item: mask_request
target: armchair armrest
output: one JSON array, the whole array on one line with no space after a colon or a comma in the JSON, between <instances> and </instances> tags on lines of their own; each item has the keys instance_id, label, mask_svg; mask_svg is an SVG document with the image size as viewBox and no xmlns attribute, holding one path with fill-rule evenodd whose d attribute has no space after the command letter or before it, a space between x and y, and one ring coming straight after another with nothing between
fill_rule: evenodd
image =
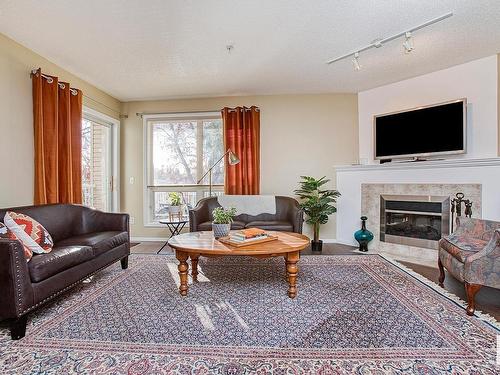
<instances>
[{"instance_id":1,"label":"armchair armrest","mask_svg":"<svg viewBox=\"0 0 500 375\"><path fill-rule=\"evenodd\" d=\"M17 318L24 314L27 309L34 305L34 296L26 260L23 247L18 240L0 239L0 320Z\"/></svg>"},{"instance_id":2,"label":"armchair armrest","mask_svg":"<svg viewBox=\"0 0 500 375\"><path fill-rule=\"evenodd\" d=\"M104 231L119 231L126 232L130 233L129 226L129 215L121 213L109 213L96 210L88 208L85 208L83 214L82 220L82 224L83 233L88 233Z\"/></svg>"},{"instance_id":3,"label":"armchair armrest","mask_svg":"<svg viewBox=\"0 0 500 375\"><path fill-rule=\"evenodd\" d=\"M500 258L500 228L495 230L492 237L488 243L483 249L465 259L464 279L470 283L490 286L496 288L500 288L500 264L498 261Z\"/></svg>"},{"instance_id":4,"label":"armchair armrest","mask_svg":"<svg viewBox=\"0 0 500 375\"><path fill-rule=\"evenodd\" d=\"M197 228L200 223L210 220L209 215L208 209L208 205L204 202L200 201L196 207L192 209L189 210L189 228L190 232L194 232L198 231Z\"/></svg>"},{"instance_id":5,"label":"armchair armrest","mask_svg":"<svg viewBox=\"0 0 500 375\"><path fill-rule=\"evenodd\" d=\"M287 219L289 222L293 224L293 232L301 234L303 229L304 216L304 212L303 211L298 204L296 204L292 206L288 212Z\"/></svg>"}]
</instances>

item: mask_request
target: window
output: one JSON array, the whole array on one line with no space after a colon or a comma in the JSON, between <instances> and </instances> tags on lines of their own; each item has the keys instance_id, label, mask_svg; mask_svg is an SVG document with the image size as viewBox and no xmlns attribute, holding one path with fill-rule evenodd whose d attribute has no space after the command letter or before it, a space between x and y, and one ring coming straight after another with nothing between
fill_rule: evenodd
<instances>
[{"instance_id":1,"label":"window","mask_svg":"<svg viewBox=\"0 0 500 375\"><path fill-rule=\"evenodd\" d=\"M170 192L180 192L186 206L183 214L187 216L187 209L195 206L198 200L209 195L209 180L207 175L198 185L197 182L214 163L224 154L222 121L219 113L199 113L184 115L144 116L146 145L145 225L157 225L159 221L168 217L169 197ZM219 195L223 193L224 177L224 159L212 170L212 195Z\"/></svg>"},{"instance_id":2,"label":"window","mask_svg":"<svg viewBox=\"0 0 500 375\"><path fill-rule=\"evenodd\" d=\"M117 142L117 121L95 111L86 108L83 113L82 126L82 199L83 205L105 211L114 211L118 210L117 203L118 199L117 184L117 160L116 156Z\"/></svg>"}]
</instances>

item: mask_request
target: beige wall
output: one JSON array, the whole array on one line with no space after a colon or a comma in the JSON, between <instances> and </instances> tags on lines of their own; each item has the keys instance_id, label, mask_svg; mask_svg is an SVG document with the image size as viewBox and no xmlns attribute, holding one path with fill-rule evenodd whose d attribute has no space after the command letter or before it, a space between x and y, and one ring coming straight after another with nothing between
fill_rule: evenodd
<instances>
[{"instance_id":1,"label":"beige wall","mask_svg":"<svg viewBox=\"0 0 500 375\"><path fill-rule=\"evenodd\" d=\"M497 111L498 131L498 156L500 156L500 54L498 54L497 57L497 79L498 83L497 90L497 102L498 100Z\"/></svg>"},{"instance_id":2,"label":"beige wall","mask_svg":"<svg viewBox=\"0 0 500 375\"><path fill-rule=\"evenodd\" d=\"M111 110L84 97L84 105L100 111L116 118L120 107L119 101L115 99L52 63L28 49L0 34L0 162L2 169L0 180L0 207L32 204L33 200L33 136L32 93L31 80L29 74L32 69L40 67L44 73L57 76L64 81L70 82L72 86L81 89L85 95L113 109Z\"/></svg>"},{"instance_id":3,"label":"beige wall","mask_svg":"<svg viewBox=\"0 0 500 375\"><path fill-rule=\"evenodd\" d=\"M136 221L132 228L132 236L147 237L165 237L167 229L147 228L143 227L143 125L142 120L135 112L164 112L218 110L225 106L256 105L261 108L261 194L273 194L292 195L301 174L319 177L325 175L334 180L334 165L356 162L358 156L357 94L333 94L331 95L280 95L197 99L137 102L123 103L121 112L128 115L128 119L122 120L121 157L122 194L121 205L122 210L131 214ZM330 222L322 228L321 237L327 239L335 238L335 218L333 215ZM136 181L130 185L131 176ZM329 187L334 187L333 181ZM340 192L346 194L350 192Z\"/></svg>"}]
</instances>

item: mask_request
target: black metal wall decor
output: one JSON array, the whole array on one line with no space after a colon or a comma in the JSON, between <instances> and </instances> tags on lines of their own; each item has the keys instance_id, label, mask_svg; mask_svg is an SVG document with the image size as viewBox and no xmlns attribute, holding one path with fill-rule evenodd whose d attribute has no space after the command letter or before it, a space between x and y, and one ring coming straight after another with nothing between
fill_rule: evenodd
<instances>
[{"instance_id":1,"label":"black metal wall decor","mask_svg":"<svg viewBox=\"0 0 500 375\"><path fill-rule=\"evenodd\" d=\"M457 217L462 217L462 202L465 206L464 215L470 218L472 215L472 202L468 199L464 199L465 195L460 192L456 194L456 198L451 199L451 232L453 232L454 228L455 216L455 212Z\"/></svg>"}]
</instances>

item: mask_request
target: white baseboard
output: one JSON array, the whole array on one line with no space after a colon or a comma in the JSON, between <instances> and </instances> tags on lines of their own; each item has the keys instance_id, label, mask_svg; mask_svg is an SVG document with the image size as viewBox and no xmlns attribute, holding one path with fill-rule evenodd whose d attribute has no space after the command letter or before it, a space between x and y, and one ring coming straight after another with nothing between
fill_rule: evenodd
<instances>
[{"instance_id":1,"label":"white baseboard","mask_svg":"<svg viewBox=\"0 0 500 375\"><path fill-rule=\"evenodd\" d=\"M320 238L323 242L324 243L337 243L337 240L335 238L331 239L326 239Z\"/></svg>"}]
</instances>

